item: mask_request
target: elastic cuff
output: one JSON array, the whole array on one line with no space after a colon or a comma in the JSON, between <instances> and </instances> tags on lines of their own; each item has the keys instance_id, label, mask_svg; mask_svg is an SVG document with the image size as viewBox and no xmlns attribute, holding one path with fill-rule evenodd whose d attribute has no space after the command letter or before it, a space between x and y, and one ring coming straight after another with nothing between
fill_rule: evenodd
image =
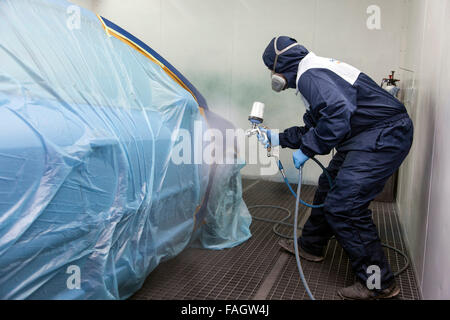
<instances>
[{"instance_id":1,"label":"elastic cuff","mask_svg":"<svg viewBox=\"0 0 450 320\"><path fill-rule=\"evenodd\" d=\"M282 148L286 148L287 147L285 143L284 142L285 140L284 133L279 133L279 141L280 145Z\"/></svg>"},{"instance_id":2,"label":"elastic cuff","mask_svg":"<svg viewBox=\"0 0 450 320\"><path fill-rule=\"evenodd\" d=\"M282 148L289 148L294 150L298 149L298 147L291 144L287 138L285 133L283 132L282 132L278 134L279 144Z\"/></svg>"}]
</instances>

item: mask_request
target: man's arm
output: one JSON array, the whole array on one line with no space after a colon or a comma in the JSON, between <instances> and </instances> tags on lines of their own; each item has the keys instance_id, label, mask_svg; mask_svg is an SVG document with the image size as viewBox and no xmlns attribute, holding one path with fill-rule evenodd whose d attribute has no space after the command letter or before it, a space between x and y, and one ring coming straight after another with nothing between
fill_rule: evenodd
<instances>
[{"instance_id":1,"label":"man's arm","mask_svg":"<svg viewBox=\"0 0 450 320\"><path fill-rule=\"evenodd\" d=\"M357 91L352 85L329 70L323 69L312 69L303 74L299 81L299 88L301 92L311 105L311 112L314 116L317 122L315 126L302 135L298 146L305 155L312 157L318 154L323 155L327 154L341 142L342 142L351 131L351 118L357 107Z\"/></svg>"},{"instance_id":2,"label":"man's arm","mask_svg":"<svg viewBox=\"0 0 450 320\"><path fill-rule=\"evenodd\" d=\"M301 137L305 134L314 126L314 122L309 112L306 112L303 118L305 126L299 127L295 126L287 129L282 133L279 134L280 146L284 148L299 149L301 142Z\"/></svg>"}]
</instances>

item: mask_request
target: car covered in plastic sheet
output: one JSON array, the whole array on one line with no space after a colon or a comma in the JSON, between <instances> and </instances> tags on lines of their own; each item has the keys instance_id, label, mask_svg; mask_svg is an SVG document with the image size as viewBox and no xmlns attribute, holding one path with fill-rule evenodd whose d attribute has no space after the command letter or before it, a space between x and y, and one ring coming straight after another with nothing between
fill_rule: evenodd
<instances>
[{"instance_id":1,"label":"car covered in plastic sheet","mask_svg":"<svg viewBox=\"0 0 450 320\"><path fill-rule=\"evenodd\" d=\"M177 162L172 159L183 139L196 148L205 149L207 141L200 139L200 147L195 136L213 127L222 131L232 127L228 122L209 111L205 99L186 78L151 48L110 21L87 10L80 8L79 25L75 28L68 23L69 2L56 0L2 0L0 4L0 299L126 299L141 287L146 277L158 264L178 254L188 246L216 249L231 248L249 239L251 218L242 197L240 170L243 165L236 163L227 165L190 161ZM190 138L180 132L191 132Z\"/></svg>"}]
</instances>

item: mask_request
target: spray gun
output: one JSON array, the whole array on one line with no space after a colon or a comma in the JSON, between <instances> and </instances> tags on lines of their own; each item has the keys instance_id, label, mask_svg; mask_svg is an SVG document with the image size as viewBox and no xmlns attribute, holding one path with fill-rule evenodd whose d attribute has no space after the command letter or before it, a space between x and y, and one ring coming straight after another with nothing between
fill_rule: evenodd
<instances>
[{"instance_id":1,"label":"spray gun","mask_svg":"<svg viewBox=\"0 0 450 320\"><path fill-rule=\"evenodd\" d=\"M263 119L264 113L265 104L260 102L254 102L250 116L248 118L252 126L252 128L246 131L246 137L250 137L254 135L258 135L263 137L265 141L269 141L266 132L261 131L261 128L267 128L263 125L264 117ZM267 155L269 158L273 156L272 152L272 148L269 142L269 146L267 149Z\"/></svg>"}]
</instances>

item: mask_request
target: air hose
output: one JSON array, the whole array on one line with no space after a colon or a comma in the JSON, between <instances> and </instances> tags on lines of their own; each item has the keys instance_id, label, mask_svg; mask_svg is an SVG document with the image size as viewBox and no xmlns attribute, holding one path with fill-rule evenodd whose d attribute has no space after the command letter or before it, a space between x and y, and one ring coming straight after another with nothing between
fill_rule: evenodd
<instances>
[{"instance_id":1,"label":"air hose","mask_svg":"<svg viewBox=\"0 0 450 320\"><path fill-rule=\"evenodd\" d=\"M298 245L298 241L295 239L298 239L297 231L297 227L294 227L294 244L295 254L297 265L298 270L302 281L306 291L311 300L315 300L315 299L312 293L309 288L309 286L304 275L303 269L301 263L299 255ZM301 191L302 177L302 168L303 170L302 166L299 170L299 176L296 197L297 200L296 203L294 219L294 226L298 226L298 219L299 203Z\"/></svg>"},{"instance_id":2,"label":"air hose","mask_svg":"<svg viewBox=\"0 0 450 320\"><path fill-rule=\"evenodd\" d=\"M272 208L284 211L289 214L281 220L275 220L253 216L254 220L270 223L274 223L273 232L278 236L289 239L293 239L297 266L302 282L307 293L311 300L315 300L315 299L310 289L305 277L299 256L297 236L298 229L303 229L298 226L298 213L300 204L312 208L321 208L325 205L323 204L316 205L307 203L301 199L300 194L301 194L302 176L302 168L299 169L299 176L296 194L287 179L283 166L280 160L278 160L278 167L285 183L296 199L296 204L294 218L294 224L285 222L291 218L291 212L286 208L278 206L266 205L256 205L247 208L250 210L260 208ZM409 268L410 261L406 254L394 247L382 243L382 246L394 251L403 257L406 265L393 275L397 277ZM278 225L290 226L294 228L293 237L287 236L277 231L277 227ZM311 159L322 169L328 180L331 189L333 186L333 181L327 170L317 159L313 158Z\"/></svg>"}]
</instances>

